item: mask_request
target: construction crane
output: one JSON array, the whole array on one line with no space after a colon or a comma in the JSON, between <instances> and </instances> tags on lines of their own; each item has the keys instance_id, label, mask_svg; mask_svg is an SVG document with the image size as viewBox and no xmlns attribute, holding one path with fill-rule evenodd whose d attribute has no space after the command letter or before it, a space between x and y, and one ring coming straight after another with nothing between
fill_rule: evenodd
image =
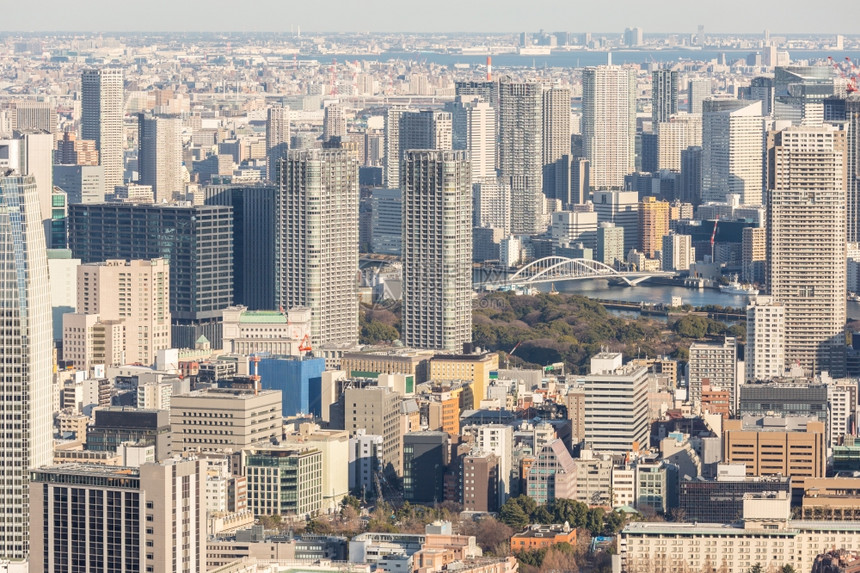
<instances>
[{"instance_id":1,"label":"construction crane","mask_svg":"<svg viewBox=\"0 0 860 573\"><path fill-rule=\"evenodd\" d=\"M711 263L714 263L715 259L715 238L719 219L718 215L715 220L713 229L712 234L710 238L711 256L712 258Z\"/></svg>"},{"instance_id":2,"label":"construction crane","mask_svg":"<svg viewBox=\"0 0 860 573\"><path fill-rule=\"evenodd\" d=\"M853 93L858 91L857 80L857 75L849 76L845 71L842 66L835 61L831 56L828 56L828 60L836 72L839 77L846 81L846 91L849 93ZM850 58L846 57L846 61L848 62L849 70L853 71L854 66Z\"/></svg>"},{"instance_id":3,"label":"construction crane","mask_svg":"<svg viewBox=\"0 0 860 573\"><path fill-rule=\"evenodd\" d=\"M510 366L509 365L509 359L515 352L522 343L522 341L519 341L507 355L506 358L506 367Z\"/></svg>"},{"instance_id":4,"label":"construction crane","mask_svg":"<svg viewBox=\"0 0 860 573\"><path fill-rule=\"evenodd\" d=\"M311 352L312 348L308 334L306 334L302 340L298 349L300 353L301 352Z\"/></svg>"}]
</instances>

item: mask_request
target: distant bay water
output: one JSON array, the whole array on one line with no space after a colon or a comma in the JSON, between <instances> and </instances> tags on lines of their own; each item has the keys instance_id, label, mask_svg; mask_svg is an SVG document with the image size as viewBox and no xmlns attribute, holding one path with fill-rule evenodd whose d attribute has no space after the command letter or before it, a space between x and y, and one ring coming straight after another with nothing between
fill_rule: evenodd
<instances>
[{"instance_id":1,"label":"distant bay water","mask_svg":"<svg viewBox=\"0 0 860 573\"><path fill-rule=\"evenodd\" d=\"M611 51L613 64L646 64L651 62L664 63L683 61L704 61L719 60L724 53L728 64L761 50L754 49L710 50L665 49L667 50L627 50ZM571 68L599 65L607 63L610 52L577 50L564 52L556 51L549 55L526 55L508 54L492 55L492 63L494 67L549 68ZM486 63L486 55L447 54L432 52L386 52L372 55L332 54L307 56L303 59L314 59L325 62L335 58L341 61L366 60L381 62L395 60L433 63L450 67L456 64L481 65ZM860 57L860 51L802 50L788 50L792 62L807 60L813 61L826 59L828 55L841 62L846 56L857 62Z\"/></svg>"}]
</instances>

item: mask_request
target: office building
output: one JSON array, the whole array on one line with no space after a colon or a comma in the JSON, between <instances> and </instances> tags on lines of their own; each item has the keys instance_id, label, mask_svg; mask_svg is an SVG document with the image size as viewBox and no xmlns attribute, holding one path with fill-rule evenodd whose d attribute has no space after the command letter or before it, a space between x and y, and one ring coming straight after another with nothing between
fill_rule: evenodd
<instances>
[{"instance_id":1,"label":"office building","mask_svg":"<svg viewBox=\"0 0 860 573\"><path fill-rule=\"evenodd\" d=\"M400 188L389 189L379 188L372 191L371 206L371 229L370 246L373 253L393 255L400 255L402 251L402 227L403 213L402 192Z\"/></svg>"},{"instance_id":2,"label":"office building","mask_svg":"<svg viewBox=\"0 0 860 573\"><path fill-rule=\"evenodd\" d=\"M470 383L476 404L486 398L486 388L490 385L491 372L498 370L499 364L498 354L494 352L483 352L485 353L455 354L451 355L437 354L429 360L429 379L436 382L448 382L465 381Z\"/></svg>"},{"instance_id":3,"label":"office building","mask_svg":"<svg viewBox=\"0 0 860 573\"><path fill-rule=\"evenodd\" d=\"M464 343L471 342L471 235L472 207L469 163L463 151L406 151L402 166L403 236L403 306L402 331L404 343L410 347L460 351Z\"/></svg>"},{"instance_id":4,"label":"office building","mask_svg":"<svg viewBox=\"0 0 860 573\"><path fill-rule=\"evenodd\" d=\"M179 454L188 451L217 451L230 450L235 451L275 439L279 439L282 433L282 403L281 392L276 390L209 389L171 396L170 420L173 452ZM230 420L230 426L224 424L225 418Z\"/></svg>"},{"instance_id":5,"label":"office building","mask_svg":"<svg viewBox=\"0 0 860 573\"><path fill-rule=\"evenodd\" d=\"M51 375L52 321L47 259L35 178L8 172L0 178L0 240L7 255L2 285L7 303L4 324L9 335L0 346L0 396L9 403L7 413L0 422L3 449L0 458L0 484L5 493L0 501L0 512L6 516L0 524L0 558L18 560L26 558L29 550L30 508L28 486L28 469L52 463L52 420Z\"/></svg>"},{"instance_id":6,"label":"office building","mask_svg":"<svg viewBox=\"0 0 860 573\"><path fill-rule=\"evenodd\" d=\"M746 465L746 475L751 476L780 475L795 478L822 477L825 475L826 461L826 445L825 422L818 421L813 417L789 416L785 418L752 416L745 416L741 419L728 419L723 421L723 461L727 463L742 463Z\"/></svg>"},{"instance_id":7,"label":"office building","mask_svg":"<svg viewBox=\"0 0 860 573\"><path fill-rule=\"evenodd\" d=\"M663 238L669 233L669 203L665 201L658 201L654 196L647 196L640 201L638 210L639 222L639 249L646 257L655 258L662 250Z\"/></svg>"},{"instance_id":8,"label":"office building","mask_svg":"<svg viewBox=\"0 0 860 573\"><path fill-rule=\"evenodd\" d=\"M554 247L565 247L571 244L582 243L586 248L593 249L597 247L598 213L592 211L560 211L552 213L551 235L553 239Z\"/></svg>"},{"instance_id":9,"label":"office building","mask_svg":"<svg viewBox=\"0 0 860 573\"><path fill-rule=\"evenodd\" d=\"M142 113L138 115L138 162L139 184L152 186L155 203L169 202L185 191L182 167L182 120L176 117L150 116Z\"/></svg>"},{"instance_id":10,"label":"office building","mask_svg":"<svg viewBox=\"0 0 860 573\"><path fill-rule=\"evenodd\" d=\"M374 488L378 482L378 474L383 468L382 456L383 446L383 436L367 434L364 429L357 429L349 439L348 470L348 486L350 491L358 490L367 495L375 494Z\"/></svg>"},{"instance_id":11,"label":"office building","mask_svg":"<svg viewBox=\"0 0 860 573\"><path fill-rule=\"evenodd\" d=\"M827 384L818 384L805 380L789 380L783 381L748 383L740 385L738 415L740 417L749 415L756 417L771 416L785 418L796 416L802 416L812 418L825 424L828 422L828 411L829 389Z\"/></svg>"},{"instance_id":12,"label":"office building","mask_svg":"<svg viewBox=\"0 0 860 573\"><path fill-rule=\"evenodd\" d=\"M703 183L702 168L703 148L699 146L693 146L681 151L680 157L681 165L680 191L678 198L682 201L699 206L702 200L702 187Z\"/></svg>"},{"instance_id":13,"label":"office building","mask_svg":"<svg viewBox=\"0 0 860 573\"><path fill-rule=\"evenodd\" d=\"M325 359L300 356L259 356L258 371L264 389L280 391L282 398L282 416L287 417L309 414L319 417L322 415L321 404L321 376L325 368Z\"/></svg>"},{"instance_id":14,"label":"office building","mask_svg":"<svg viewBox=\"0 0 860 573\"><path fill-rule=\"evenodd\" d=\"M381 455L379 456L382 462L381 470L387 475L402 475L402 435L400 427L400 396L389 387L374 387L358 388L352 387L346 389L343 394L344 410L344 428L351 436L358 430L363 430L369 435L377 435L382 437Z\"/></svg>"},{"instance_id":15,"label":"office building","mask_svg":"<svg viewBox=\"0 0 860 573\"><path fill-rule=\"evenodd\" d=\"M513 442L513 427L503 424L483 424L477 427L476 445L481 451L490 453L496 457L498 466L497 475L497 482L498 497L496 504L500 507L511 496L514 481L517 477L517 471L514 466L512 454Z\"/></svg>"},{"instance_id":16,"label":"office building","mask_svg":"<svg viewBox=\"0 0 860 573\"><path fill-rule=\"evenodd\" d=\"M592 357L590 372L584 379L585 401L585 440L587 447L595 451L623 454L647 447L650 429L648 403L648 368L644 366L623 365L621 353L602 352Z\"/></svg>"},{"instance_id":17,"label":"office building","mask_svg":"<svg viewBox=\"0 0 860 573\"><path fill-rule=\"evenodd\" d=\"M599 224L597 231L597 244L595 253L595 260L614 267L615 265L624 261L624 228L617 226L613 223L604 221Z\"/></svg>"},{"instance_id":18,"label":"office building","mask_svg":"<svg viewBox=\"0 0 860 573\"><path fill-rule=\"evenodd\" d=\"M664 69L652 71L652 87L651 91L652 121L653 126L663 122L668 122L670 118L678 112L679 71Z\"/></svg>"},{"instance_id":19,"label":"office building","mask_svg":"<svg viewBox=\"0 0 860 573\"><path fill-rule=\"evenodd\" d=\"M124 165L123 144L125 137L123 121L124 117L124 87L123 70L118 68L103 68L84 71L82 75L81 118L81 139L94 141L99 154L99 164L104 167L105 179L105 195L113 193L115 187L124 184Z\"/></svg>"},{"instance_id":20,"label":"office building","mask_svg":"<svg viewBox=\"0 0 860 573\"><path fill-rule=\"evenodd\" d=\"M68 203L99 203L104 201L104 167L96 165L54 165L52 171L54 184L65 192L68 198Z\"/></svg>"},{"instance_id":21,"label":"office building","mask_svg":"<svg viewBox=\"0 0 860 573\"><path fill-rule=\"evenodd\" d=\"M53 338L55 342L62 340L62 327L63 315L67 313L74 313L77 302L77 268L80 264L80 260L72 258L71 251L64 249L48 249L47 253L52 312Z\"/></svg>"},{"instance_id":22,"label":"office building","mask_svg":"<svg viewBox=\"0 0 860 573\"><path fill-rule=\"evenodd\" d=\"M278 181L276 170L279 160L286 157L290 141L290 107L277 105L267 109L266 128L266 154L267 176L268 180L274 182Z\"/></svg>"},{"instance_id":23,"label":"office building","mask_svg":"<svg viewBox=\"0 0 860 573\"><path fill-rule=\"evenodd\" d=\"M695 262L695 251L691 244L691 235L683 235L670 231L668 234L662 237L662 251L661 262L663 271L675 272L689 270L691 265Z\"/></svg>"},{"instance_id":24,"label":"office building","mask_svg":"<svg viewBox=\"0 0 860 573\"><path fill-rule=\"evenodd\" d=\"M423 503L428 504L437 503L443 500L443 478L449 462L449 435L442 431L422 431L406 433L403 437L403 483L404 499L412 503Z\"/></svg>"},{"instance_id":25,"label":"office building","mask_svg":"<svg viewBox=\"0 0 860 573\"><path fill-rule=\"evenodd\" d=\"M594 191L593 196L594 211L598 213L598 223L608 222L623 229L624 237L623 252L625 254L639 245L639 217L638 213L639 201L637 192L633 191Z\"/></svg>"},{"instance_id":26,"label":"office building","mask_svg":"<svg viewBox=\"0 0 860 573\"><path fill-rule=\"evenodd\" d=\"M844 119L847 123L846 147L847 195L847 242L860 242L860 138L860 99L860 95L855 93L846 98Z\"/></svg>"},{"instance_id":27,"label":"office building","mask_svg":"<svg viewBox=\"0 0 860 573\"><path fill-rule=\"evenodd\" d=\"M275 448L262 448L243 450L243 465L248 487L248 508L256 517L274 515L309 517L315 514L322 508L323 478L323 453L314 448L300 448L296 446L286 446Z\"/></svg>"},{"instance_id":28,"label":"office building","mask_svg":"<svg viewBox=\"0 0 860 573\"><path fill-rule=\"evenodd\" d=\"M742 205L761 205L763 201L763 175L764 121L761 111L761 102L748 102L730 99L711 99L704 103L702 138L702 201L726 202L728 195L737 194Z\"/></svg>"},{"instance_id":29,"label":"office building","mask_svg":"<svg viewBox=\"0 0 860 573\"><path fill-rule=\"evenodd\" d=\"M57 133L57 113L56 108L50 101L40 101L21 100L12 102L10 110L12 113L12 129L18 131L41 131L52 134Z\"/></svg>"},{"instance_id":30,"label":"office building","mask_svg":"<svg viewBox=\"0 0 860 573\"><path fill-rule=\"evenodd\" d=\"M175 348L193 348L201 335L206 337L214 349L221 347L221 312L233 303L233 215L231 207L211 206L148 205L117 203L99 204L73 205L69 206L69 246L74 256L86 263L96 263L114 259L130 260L163 258L168 261L170 269L170 312L172 319L171 342Z\"/></svg>"},{"instance_id":31,"label":"office building","mask_svg":"<svg viewBox=\"0 0 860 573\"><path fill-rule=\"evenodd\" d=\"M752 100L757 100L762 102L762 115L767 117L772 115L774 108L774 101L775 91L774 78L770 77L755 77L750 82L747 99Z\"/></svg>"},{"instance_id":32,"label":"office building","mask_svg":"<svg viewBox=\"0 0 860 573\"><path fill-rule=\"evenodd\" d=\"M543 91L541 85L536 83L522 83L500 82L499 90L499 174L505 184L509 185L511 190L511 232L515 234L533 234L545 231L547 224L545 213L546 204L543 192L542 154L537 152L543 146Z\"/></svg>"},{"instance_id":33,"label":"office building","mask_svg":"<svg viewBox=\"0 0 860 573\"><path fill-rule=\"evenodd\" d=\"M717 388L728 392L730 397L729 411L735 412L737 408L738 389L737 370L737 346L736 339L732 337L725 337L723 343L693 343L689 350L688 375L688 399L693 405L700 404L702 399L703 385L708 384L712 389Z\"/></svg>"},{"instance_id":34,"label":"office building","mask_svg":"<svg viewBox=\"0 0 860 573\"><path fill-rule=\"evenodd\" d=\"M686 522L713 523L734 523L742 517L743 503L744 496L751 493L780 492L791 493L791 485L790 478L786 476L746 476L744 464L718 464L718 474L713 480L690 476L680 476L679 507L684 513Z\"/></svg>"},{"instance_id":35,"label":"office building","mask_svg":"<svg viewBox=\"0 0 860 573\"><path fill-rule=\"evenodd\" d=\"M344 430L321 429L319 425L308 422L298 424L298 430L286 434L284 443L291 444L301 448L318 449L322 454L322 490L321 511L328 513L334 513L341 510L343 498L349 494L349 476L344 472L345 462L350 456L350 441L349 434Z\"/></svg>"},{"instance_id":36,"label":"office building","mask_svg":"<svg viewBox=\"0 0 860 573\"><path fill-rule=\"evenodd\" d=\"M422 110L417 112L405 111L399 115L399 138L397 150L398 161L402 164L406 152L410 150L422 150L426 149L445 150L451 150L453 146L453 119L451 113L443 111ZM397 182L391 182L387 187L396 187L398 182L402 182L402 175Z\"/></svg>"},{"instance_id":37,"label":"office building","mask_svg":"<svg viewBox=\"0 0 860 573\"><path fill-rule=\"evenodd\" d=\"M790 121L793 126L821 126L824 120L824 100L836 93L835 76L833 68L829 66L776 66L774 73L774 98L773 115L775 120Z\"/></svg>"},{"instance_id":38,"label":"office building","mask_svg":"<svg viewBox=\"0 0 860 573\"><path fill-rule=\"evenodd\" d=\"M312 314L311 339L317 345L333 343L351 345L358 342L358 303L356 277L358 270L358 163L345 149L291 151L281 163L276 229L276 303L283 308L301 306L310 307Z\"/></svg>"},{"instance_id":39,"label":"office building","mask_svg":"<svg viewBox=\"0 0 860 573\"><path fill-rule=\"evenodd\" d=\"M561 439L555 439L542 447L528 470L526 482L526 495L542 506L557 499L573 499L576 486L575 462Z\"/></svg>"},{"instance_id":40,"label":"office building","mask_svg":"<svg viewBox=\"0 0 860 573\"><path fill-rule=\"evenodd\" d=\"M689 81L687 93L688 99L688 113L693 114L703 114L703 102L711 96L712 88L712 84L711 79L695 79Z\"/></svg>"},{"instance_id":41,"label":"office building","mask_svg":"<svg viewBox=\"0 0 860 573\"><path fill-rule=\"evenodd\" d=\"M31 474L30 493L33 507L32 548L30 555L30 571L171 571L187 573L204 573L206 569L206 531L205 474L200 460L179 458L157 463L147 463L137 467L110 467L82 464L65 464L34 469Z\"/></svg>"},{"instance_id":42,"label":"office building","mask_svg":"<svg viewBox=\"0 0 860 573\"><path fill-rule=\"evenodd\" d=\"M828 370L834 378L844 376L845 370L846 269L845 218L846 192L845 147L845 132L831 127L810 128L792 127L770 135L768 145L767 247L768 289L773 299L785 305L785 360L790 364L799 364L806 372L817 373Z\"/></svg>"},{"instance_id":43,"label":"office building","mask_svg":"<svg viewBox=\"0 0 860 573\"><path fill-rule=\"evenodd\" d=\"M165 410L149 410L114 406L94 409L94 421L86 430L86 450L100 452L118 452L124 442L132 442L145 446L154 446L156 460L167 460L171 449L171 429L169 412Z\"/></svg>"},{"instance_id":44,"label":"office building","mask_svg":"<svg viewBox=\"0 0 860 573\"><path fill-rule=\"evenodd\" d=\"M635 70L618 66L586 67L583 71L582 123L583 155L589 160L590 185L593 190L623 187L625 176L635 171L635 158L636 108L635 103L636 87Z\"/></svg>"},{"instance_id":45,"label":"office building","mask_svg":"<svg viewBox=\"0 0 860 573\"><path fill-rule=\"evenodd\" d=\"M758 380L768 380L784 375L786 369L785 350L786 337L785 328L785 305L768 297L760 296L751 300L747 308L745 362L745 378L747 382Z\"/></svg>"},{"instance_id":46,"label":"office building","mask_svg":"<svg viewBox=\"0 0 860 573\"><path fill-rule=\"evenodd\" d=\"M276 186L265 184L251 185L210 185L205 188L205 204L232 207L233 223L233 254L232 261L234 284L233 304L246 306L249 310L267 310L276 308L275 297L275 226L278 191Z\"/></svg>"},{"instance_id":47,"label":"office building","mask_svg":"<svg viewBox=\"0 0 860 573\"><path fill-rule=\"evenodd\" d=\"M496 111L489 102L477 96L458 96L455 102L446 105L446 110L452 114L452 149L468 151L471 164L471 178L473 182L488 181L494 181L496 176Z\"/></svg>"}]
</instances>

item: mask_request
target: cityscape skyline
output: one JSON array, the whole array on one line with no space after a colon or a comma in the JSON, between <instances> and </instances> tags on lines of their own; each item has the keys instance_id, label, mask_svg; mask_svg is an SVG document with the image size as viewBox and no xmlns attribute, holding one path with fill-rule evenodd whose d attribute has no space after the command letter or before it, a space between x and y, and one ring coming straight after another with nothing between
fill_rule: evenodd
<instances>
[{"instance_id":1,"label":"cityscape skyline","mask_svg":"<svg viewBox=\"0 0 860 573\"><path fill-rule=\"evenodd\" d=\"M359 3L348 0L329 0L324 11L314 4L305 5L264 0L246 3L245 9L265 11L269 17L238 19L226 17L236 7L229 1L215 0L208 3L209 11L199 11L196 5L154 0L132 18L127 18L108 0L92 0L70 12L60 0L42 0L33 3L29 8L41 15L36 21L28 16L30 10L4 13L3 30L33 32L56 31L80 31L193 32L197 31L282 32L300 28L307 32L401 32L405 33L488 32L516 32L523 29L538 29L564 20L564 13L560 17L558 4L549 0L537 0L529 3L476 0L466 3L449 0L441 0L418 19L403 11L403 4L395 0L375 0ZM827 10L807 10L800 1L782 2L771 0L752 4L738 0L722 1L719 11L713 10L705 18L686 2L661 1L661 9L633 0L615 0L612 10L594 10L584 18L571 5L569 14L571 25L563 26L581 31L623 31L625 27L636 26L644 28L645 33L693 33L698 25L705 24L709 33L758 33L768 28L774 33L847 33L841 20L831 15L851 11L852 2L845 0L830 3ZM163 17L164 13L172 14L170 20Z\"/></svg>"}]
</instances>

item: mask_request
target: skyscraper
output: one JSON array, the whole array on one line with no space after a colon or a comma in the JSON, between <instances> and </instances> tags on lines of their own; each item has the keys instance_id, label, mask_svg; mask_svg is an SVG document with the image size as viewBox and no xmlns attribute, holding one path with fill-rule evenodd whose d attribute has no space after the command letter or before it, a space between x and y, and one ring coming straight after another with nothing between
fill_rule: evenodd
<instances>
[{"instance_id":1,"label":"skyscraper","mask_svg":"<svg viewBox=\"0 0 860 573\"><path fill-rule=\"evenodd\" d=\"M458 96L455 102L448 104L446 108L452 115L453 132L452 139L452 148L456 150L465 150L469 152L472 171L472 182L495 180L496 174L495 166L496 160L496 113L489 103L478 96Z\"/></svg>"},{"instance_id":2,"label":"skyscraper","mask_svg":"<svg viewBox=\"0 0 860 573\"><path fill-rule=\"evenodd\" d=\"M515 234L533 234L545 231L547 226L545 211L546 202L543 194L542 155L538 150L542 149L543 139L542 86L536 83L522 83L500 82L499 157L500 175L511 188L511 232Z\"/></svg>"},{"instance_id":3,"label":"skyscraper","mask_svg":"<svg viewBox=\"0 0 860 573\"><path fill-rule=\"evenodd\" d=\"M703 102L711 95L712 85L711 79L695 79L689 81L687 93L688 99L688 112L692 114L701 114L703 111Z\"/></svg>"},{"instance_id":4,"label":"skyscraper","mask_svg":"<svg viewBox=\"0 0 860 573\"><path fill-rule=\"evenodd\" d=\"M43 131L52 134L57 131L57 115L56 108L51 102L43 101L33 101L23 100L12 103L12 109L14 110L12 128L19 131Z\"/></svg>"},{"instance_id":5,"label":"skyscraper","mask_svg":"<svg viewBox=\"0 0 860 573\"><path fill-rule=\"evenodd\" d=\"M656 124L669 121L672 116L678 113L678 95L679 81L678 72L674 70L660 69L652 72L652 95L651 99L652 107L652 122L656 130Z\"/></svg>"},{"instance_id":6,"label":"skyscraper","mask_svg":"<svg viewBox=\"0 0 860 573\"><path fill-rule=\"evenodd\" d=\"M773 301L768 297L760 296L751 301L746 311L746 321L745 382L768 380L784 375L786 369L785 354L785 308L783 304Z\"/></svg>"},{"instance_id":7,"label":"skyscraper","mask_svg":"<svg viewBox=\"0 0 860 573\"><path fill-rule=\"evenodd\" d=\"M152 186L155 203L168 202L174 199L175 195L184 191L184 184L182 172L182 159L181 122L179 118L149 116L142 113L138 115L138 137L139 145L138 162L139 184Z\"/></svg>"},{"instance_id":8,"label":"skyscraper","mask_svg":"<svg viewBox=\"0 0 860 573\"><path fill-rule=\"evenodd\" d=\"M583 151L590 165L590 184L592 189L624 188L624 177L635 170L635 154L636 112L635 101L636 79L634 69L616 66L585 67L583 75L582 118Z\"/></svg>"},{"instance_id":9,"label":"skyscraper","mask_svg":"<svg viewBox=\"0 0 860 573\"><path fill-rule=\"evenodd\" d=\"M749 102L732 99L711 99L704 102L702 142L703 149L702 170L702 201L726 202L728 194L738 194L742 205L762 205L764 119L761 114L761 101Z\"/></svg>"},{"instance_id":10,"label":"skyscraper","mask_svg":"<svg viewBox=\"0 0 860 573\"><path fill-rule=\"evenodd\" d=\"M35 178L11 173L0 178L0 249L4 253L0 286L4 291L3 324L7 334L0 346L0 395L6 404L0 424L0 461L0 487L4 493L0 500L0 558L18 560L28 558L30 532L29 469L52 463L52 438L51 359L52 337L51 303L45 243Z\"/></svg>"},{"instance_id":11,"label":"skyscraper","mask_svg":"<svg viewBox=\"0 0 860 573\"><path fill-rule=\"evenodd\" d=\"M122 185L124 181L124 160L123 151L124 129L123 123L124 113L124 97L123 70L118 68L103 68L83 71L82 76L81 127L81 139L94 140L99 153L99 160L105 171L105 194L114 194L114 187Z\"/></svg>"},{"instance_id":12,"label":"skyscraper","mask_svg":"<svg viewBox=\"0 0 860 573\"><path fill-rule=\"evenodd\" d=\"M835 377L845 376L846 262L845 207L846 203L845 132L829 126L821 127L793 127L768 135L767 251L768 289L775 301L785 306L785 359L791 365L798 364L808 372L817 373L827 370Z\"/></svg>"},{"instance_id":13,"label":"skyscraper","mask_svg":"<svg viewBox=\"0 0 860 573\"><path fill-rule=\"evenodd\" d=\"M47 132L23 132L15 131L14 139L0 141L0 173L5 169L12 169L23 175L29 175L34 177L37 188L37 194L42 223L46 238L46 246L53 246L50 241L51 235L53 179L53 154L54 136Z\"/></svg>"},{"instance_id":14,"label":"skyscraper","mask_svg":"<svg viewBox=\"0 0 860 573\"><path fill-rule=\"evenodd\" d=\"M396 187L400 185L400 170L404 151L412 149L430 149L451 150L453 145L453 124L451 112L429 110L413 111L400 108L390 108L386 116L385 131L385 160L386 164L384 182L387 187Z\"/></svg>"},{"instance_id":15,"label":"skyscraper","mask_svg":"<svg viewBox=\"0 0 860 573\"><path fill-rule=\"evenodd\" d=\"M290 108L287 106L275 106L267 109L266 132L267 172L269 181L276 181L277 177L275 172L278 160L286 156L290 141Z\"/></svg>"},{"instance_id":16,"label":"skyscraper","mask_svg":"<svg viewBox=\"0 0 860 573\"><path fill-rule=\"evenodd\" d=\"M847 131L846 161L848 201L847 222L847 232L848 242L860 242L860 95L854 94L848 97L845 104L845 116Z\"/></svg>"},{"instance_id":17,"label":"skyscraper","mask_svg":"<svg viewBox=\"0 0 860 573\"><path fill-rule=\"evenodd\" d=\"M326 106L324 111L323 132L323 140L328 141L334 137L345 137L347 132L346 123L346 119L343 108L339 103L335 102Z\"/></svg>"},{"instance_id":18,"label":"skyscraper","mask_svg":"<svg viewBox=\"0 0 860 573\"><path fill-rule=\"evenodd\" d=\"M276 303L283 308L306 306L312 310L311 340L315 345L331 343L350 345L358 342L358 304L356 276L358 272L358 161L345 149L325 149L321 150L293 150L280 163L280 176L276 226Z\"/></svg>"},{"instance_id":19,"label":"skyscraper","mask_svg":"<svg viewBox=\"0 0 860 573\"><path fill-rule=\"evenodd\" d=\"M543 91L542 113L543 121L542 129L543 143L543 189L547 199L552 200L567 195L563 186L563 181L569 180L570 166L569 160L562 162L562 157L571 155L571 89L559 87L552 87Z\"/></svg>"},{"instance_id":20,"label":"skyscraper","mask_svg":"<svg viewBox=\"0 0 860 573\"><path fill-rule=\"evenodd\" d=\"M654 125L654 130L657 134L657 170L664 170L681 171L682 167L681 159L683 151L692 146L702 146L702 119L700 115L682 114Z\"/></svg>"},{"instance_id":21,"label":"skyscraper","mask_svg":"<svg viewBox=\"0 0 860 573\"><path fill-rule=\"evenodd\" d=\"M233 215L231 207L211 206L151 205L127 203L76 204L69 207L69 249L85 263L101 262L110 259L143 259L166 258L170 265L170 310L172 318L171 341L177 348L193 348L200 335L206 336L213 348L221 348L221 315L223 309L233 304Z\"/></svg>"},{"instance_id":22,"label":"skyscraper","mask_svg":"<svg viewBox=\"0 0 860 573\"><path fill-rule=\"evenodd\" d=\"M624 257L632 249L637 248L639 235L639 222L638 213L639 203L637 191L595 191L593 195L594 210L598 213L598 223L608 222L622 228L624 234L623 249Z\"/></svg>"},{"instance_id":23,"label":"skyscraper","mask_svg":"<svg viewBox=\"0 0 860 573\"><path fill-rule=\"evenodd\" d=\"M406 152L402 165L403 221L403 339L406 346L460 352L464 343L471 342L472 313L471 309L472 205L469 162L466 153L461 151L416 150Z\"/></svg>"}]
</instances>

